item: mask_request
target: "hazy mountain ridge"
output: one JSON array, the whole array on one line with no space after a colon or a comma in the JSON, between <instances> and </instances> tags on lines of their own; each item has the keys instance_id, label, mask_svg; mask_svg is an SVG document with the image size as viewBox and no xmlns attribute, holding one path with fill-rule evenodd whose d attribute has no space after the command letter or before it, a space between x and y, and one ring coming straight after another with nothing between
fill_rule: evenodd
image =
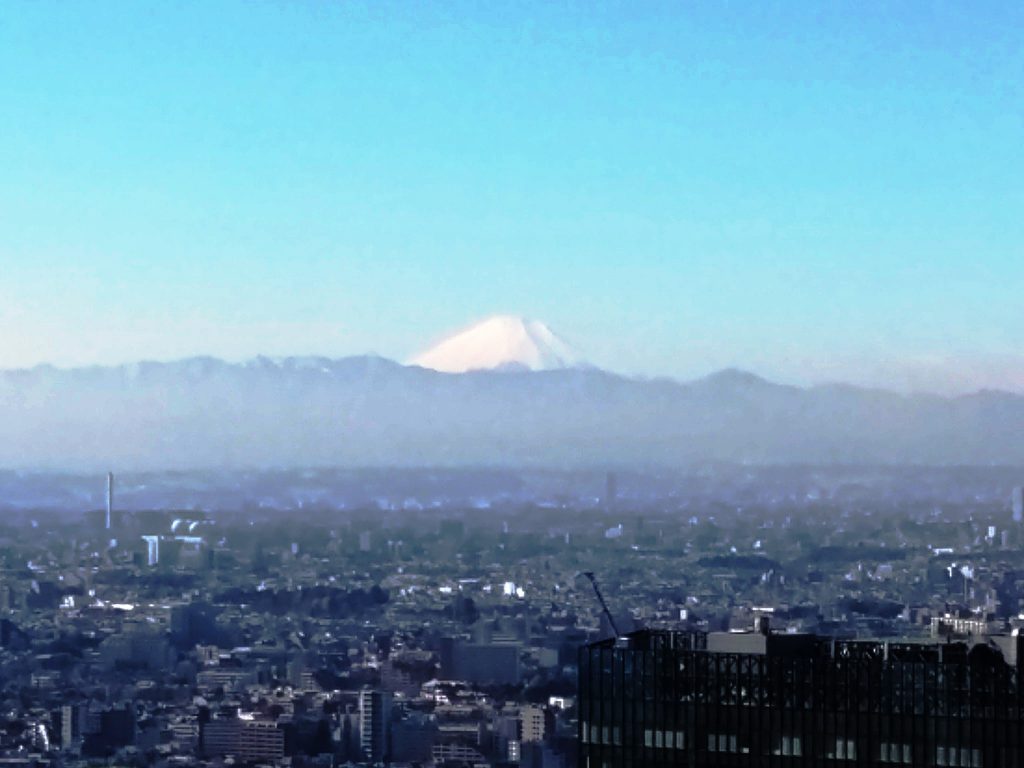
<instances>
[{"instance_id":1,"label":"hazy mountain ridge","mask_svg":"<svg viewBox=\"0 0 1024 768\"><path fill-rule=\"evenodd\" d=\"M257 359L237 364L206 357L173 362L67 369L48 367L0 372L0 466L59 469L342 466L501 465L569 467L665 465L704 460L759 463L980 464L1024 463L1024 397L1004 392L985 392L953 398L900 394L841 385L801 388L773 383L744 371L726 370L692 382L631 379L595 369L441 373L376 357Z\"/></svg>"}]
</instances>

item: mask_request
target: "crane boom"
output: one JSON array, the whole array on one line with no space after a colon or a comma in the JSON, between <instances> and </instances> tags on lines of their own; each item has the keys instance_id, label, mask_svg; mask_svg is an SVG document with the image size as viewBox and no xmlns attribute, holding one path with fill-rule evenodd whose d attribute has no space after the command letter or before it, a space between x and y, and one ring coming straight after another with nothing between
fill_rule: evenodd
<instances>
[{"instance_id":1,"label":"crane boom","mask_svg":"<svg viewBox=\"0 0 1024 768\"><path fill-rule=\"evenodd\" d=\"M621 636L618 627L600 590L595 576L592 571L587 571L582 573L590 582L597 598L616 638Z\"/></svg>"}]
</instances>

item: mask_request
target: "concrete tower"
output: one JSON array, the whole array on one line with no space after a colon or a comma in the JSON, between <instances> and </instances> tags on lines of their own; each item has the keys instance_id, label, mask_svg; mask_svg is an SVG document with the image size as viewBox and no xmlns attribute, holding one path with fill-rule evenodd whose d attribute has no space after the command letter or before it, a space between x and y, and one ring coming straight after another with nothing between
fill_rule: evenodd
<instances>
[{"instance_id":1,"label":"concrete tower","mask_svg":"<svg viewBox=\"0 0 1024 768\"><path fill-rule=\"evenodd\" d=\"M114 487L114 476L112 472L108 472L107 476L106 499L106 507L105 528L110 531L112 524L113 501Z\"/></svg>"}]
</instances>

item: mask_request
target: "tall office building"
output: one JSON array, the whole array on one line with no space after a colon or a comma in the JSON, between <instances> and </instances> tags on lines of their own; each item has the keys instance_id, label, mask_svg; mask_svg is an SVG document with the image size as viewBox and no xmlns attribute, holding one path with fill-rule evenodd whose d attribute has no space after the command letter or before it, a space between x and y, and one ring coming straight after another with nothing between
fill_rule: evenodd
<instances>
[{"instance_id":1,"label":"tall office building","mask_svg":"<svg viewBox=\"0 0 1024 768\"><path fill-rule=\"evenodd\" d=\"M521 742L528 743L543 742L547 734L547 714L544 708L539 706L525 706L520 709L520 720Z\"/></svg>"},{"instance_id":2,"label":"tall office building","mask_svg":"<svg viewBox=\"0 0 1024 768\"><path fill-rule=\"evenodd\" d=\"M59 711L60 739L60 748L65 749L70 749L80 742L84 730L84 723L88 714L88 706L81 704L68 704L62 706Z\"/></svg>"},{"instance_id":3,"label":"tall office building","mask_svg":"<svg viewBox=\"0 0 1024 768\"><path fill-rule=\"evenodd\" d=\"M359 713L360 747L364 759L370 763L387 762L390 758L390 725L391 695L387 692L365 689L359 693Z\"/></svg>"},{"instance_id":4,"label":"tall office building","mask_svg":"<svg viewBox=\"0 0 1024 768\"><path fill-rule=\"evenodd\" d=\"M160 535L143 535L142 538L146 543L147 547L147 565L151 567L158 565L160 557Z\"/></svg>"},{"instance_id":5,"label":"tall office building","mask_svg":"<svg viewBox=\"0 0 1024 768\"><path fill-rule=\"evenodd\" d=\"M768 632L699 634L646 631L600 642L580 650L580 766L598 768L653 766L873 766L968 766L972 768L1008 768L1024 765L1024 688L1019 665L1024 656L1024 636L995 636L974 644L848 641L805 635L772 634Z\"/></svg>"},{"instance_id":6,"label":"tall office building","mask_svg":"<svg viewBox=\"0 0 1024 768\"><path fill-rule=\"evenodd\" d=\"M1013 489L1012 498L1012 509L1013 521L1017 523L1024 521L1024 487L1018 486Z\"/></svg>"}]
</instances>

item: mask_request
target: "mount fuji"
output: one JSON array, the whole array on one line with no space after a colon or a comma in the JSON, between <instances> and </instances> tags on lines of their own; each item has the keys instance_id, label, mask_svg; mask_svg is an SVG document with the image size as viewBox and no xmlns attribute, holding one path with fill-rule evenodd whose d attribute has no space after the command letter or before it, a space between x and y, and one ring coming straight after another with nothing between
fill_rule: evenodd
<instances>
[{"instance_id":1,"label":"mount fuji","mask_svg":"<svg viewBox=\"0 0 1024 768\"><path fill-rule=\"evenodd\" d=\"M411 365L446 373L463 373L480 370L513 370L546 371L579 367L583 363L579 353L542 322L509 315L499 315L483 320L444 339L411 360Z\"/></svg>"}]
</instances>

